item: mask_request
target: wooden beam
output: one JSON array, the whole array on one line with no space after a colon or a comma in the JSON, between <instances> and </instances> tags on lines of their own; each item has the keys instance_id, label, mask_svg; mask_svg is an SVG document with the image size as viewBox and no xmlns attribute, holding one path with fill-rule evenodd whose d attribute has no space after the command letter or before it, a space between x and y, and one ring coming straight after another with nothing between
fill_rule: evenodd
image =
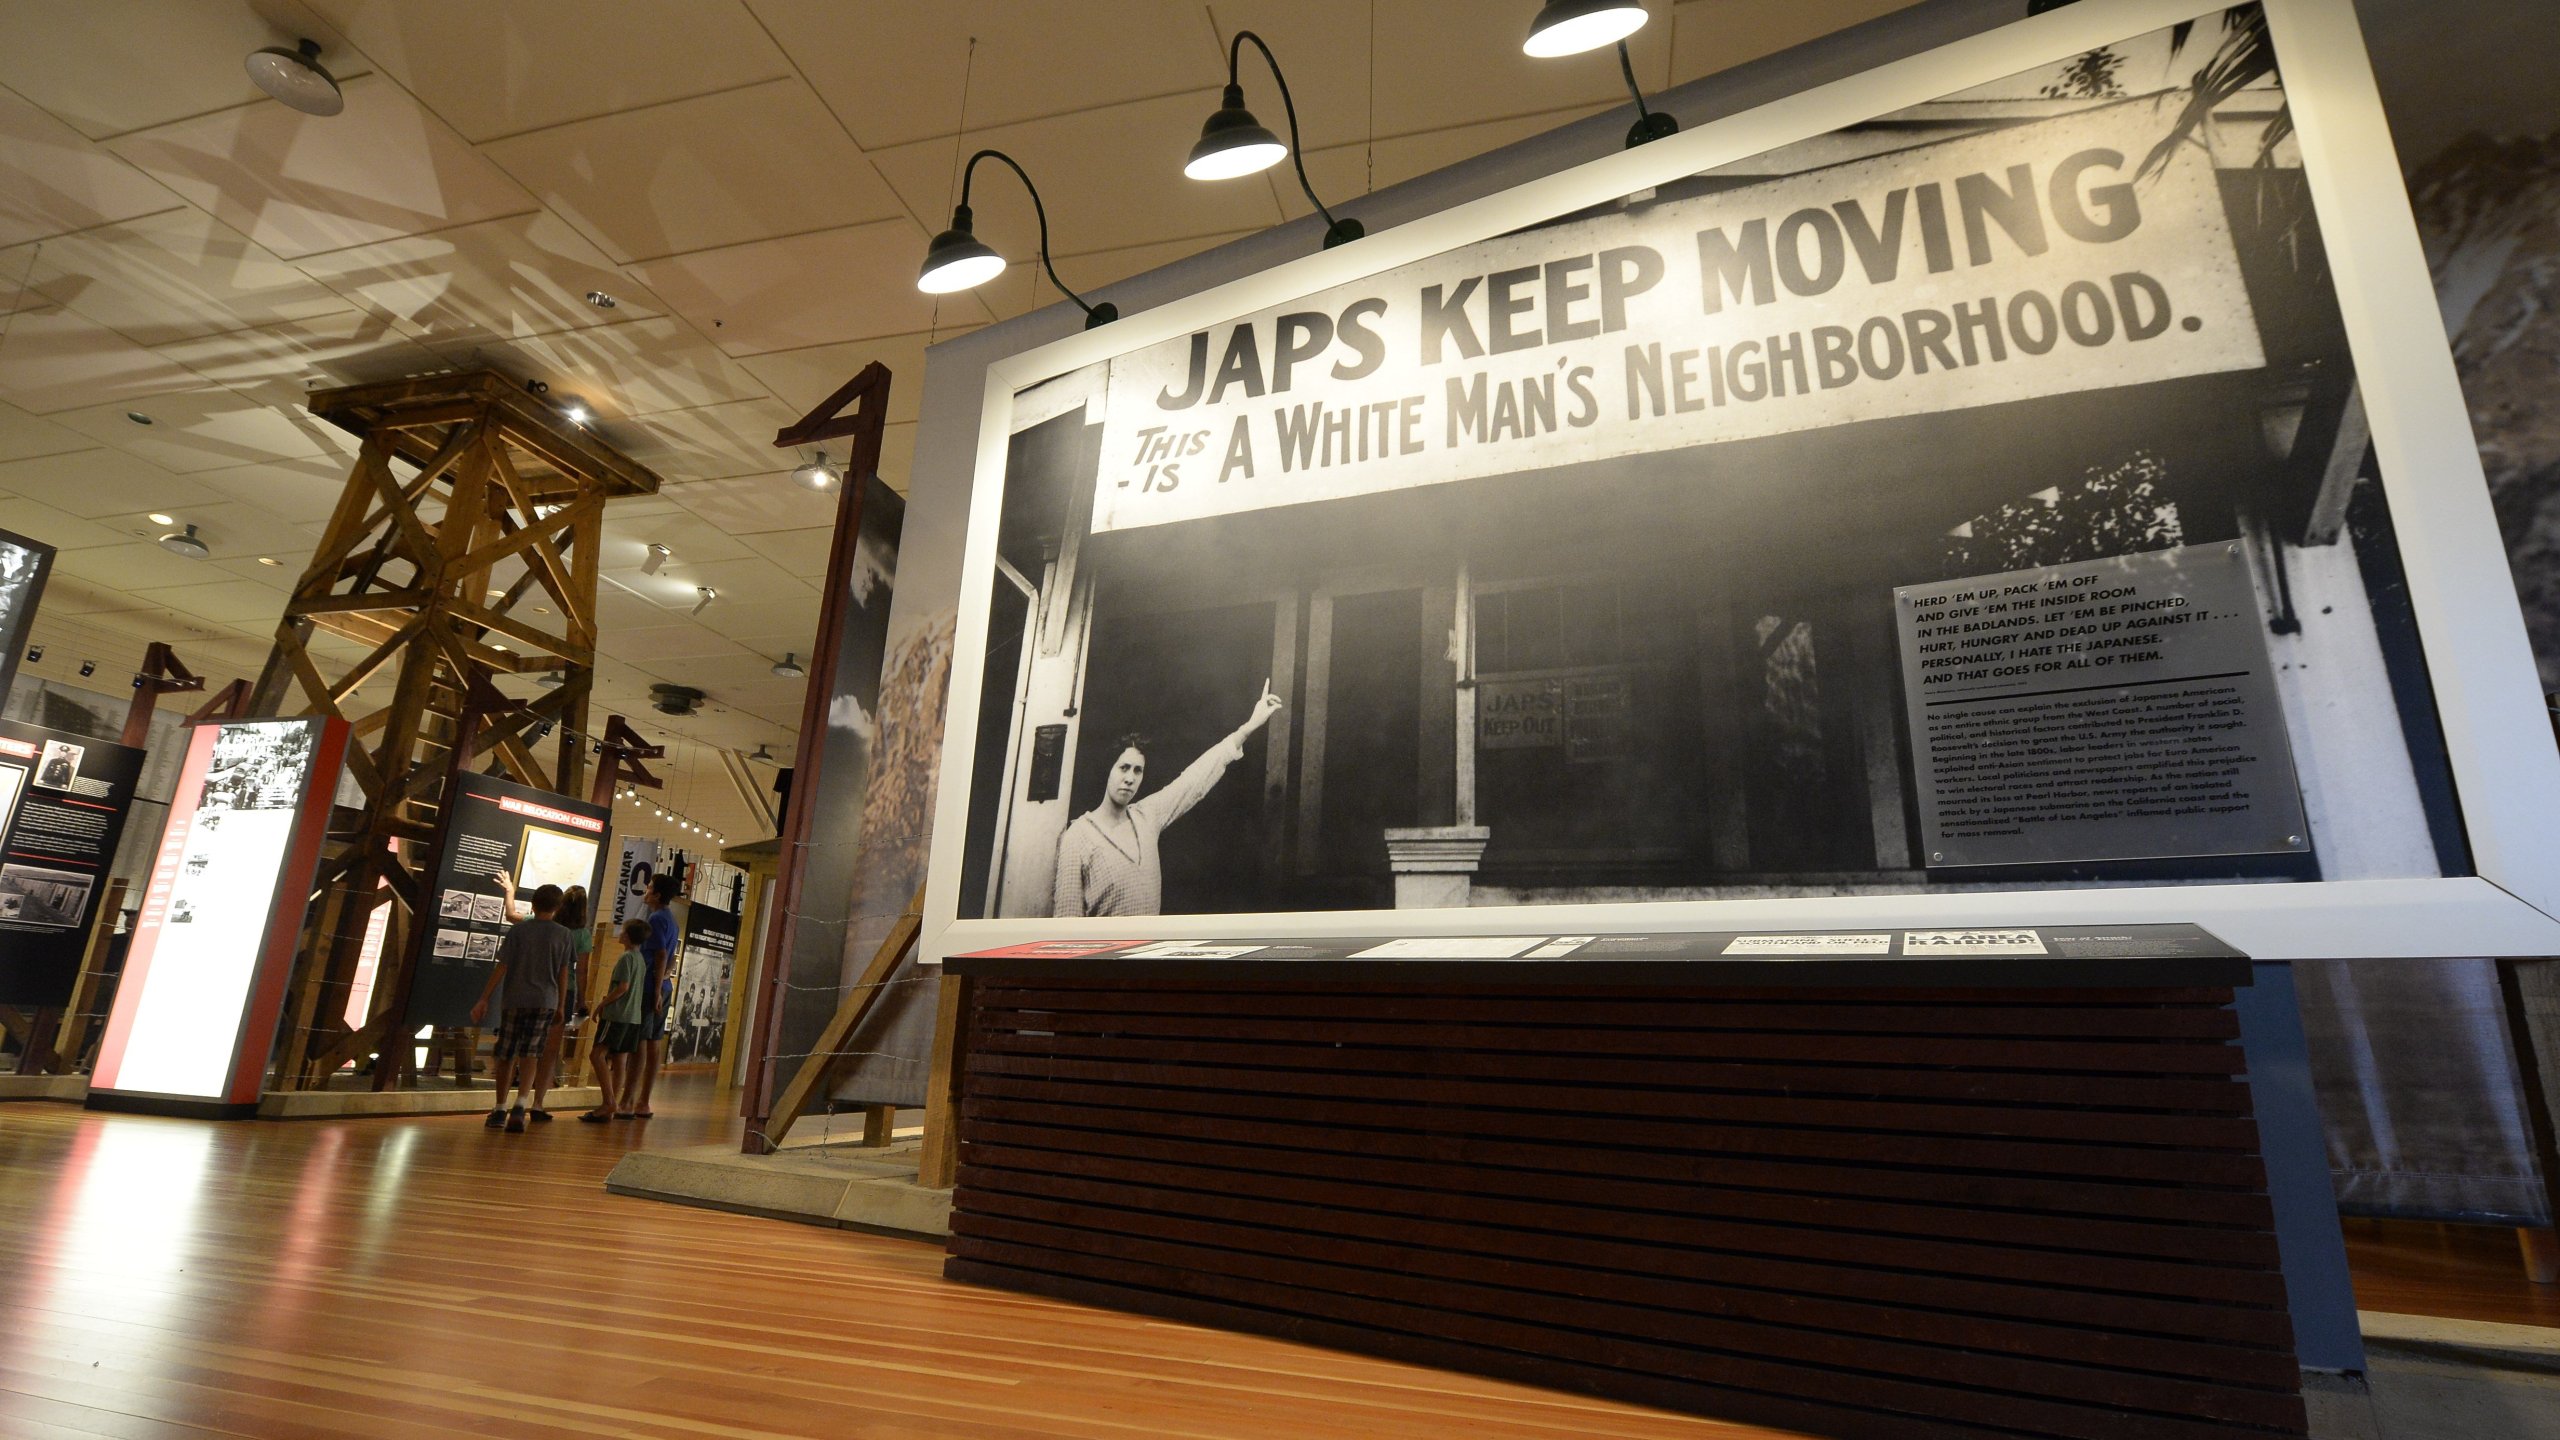
<instances>
[{"instance_id":1,"label":"wooden beam","mask_svg":"<svg viewBox=\"0 0 2560 1440\"><path fill-rule=\"evenodd\" d=\"M845 994L814 1047L780 1093L761 1133L750 1129L748 1153L765 1153L779 1146L792 1127L831 1084L847 1057L843 1052L851 1036L882 998L889 977L914 947L920 932L923 890L920 886L909 906L876 951L866 969Z\"/></svg>"}]
</instances>

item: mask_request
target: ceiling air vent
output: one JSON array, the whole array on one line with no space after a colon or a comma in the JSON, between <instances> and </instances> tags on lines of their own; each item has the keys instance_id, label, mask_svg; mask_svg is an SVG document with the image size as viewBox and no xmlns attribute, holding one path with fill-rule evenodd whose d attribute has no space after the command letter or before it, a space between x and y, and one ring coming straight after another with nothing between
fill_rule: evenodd
<instances>
[{"instance_id":1,"label":"ceiling air vent","mask_svg":"<svg viewBox=\"0 0 2560 1440\"><path fill-rule=\"evenodd\" d=\"M696 713L701 703L706 697L705 692L688 686L662 683L651 686L652 707L662 713L674 716L689 716Z\"/></svg>"}]
</instances>

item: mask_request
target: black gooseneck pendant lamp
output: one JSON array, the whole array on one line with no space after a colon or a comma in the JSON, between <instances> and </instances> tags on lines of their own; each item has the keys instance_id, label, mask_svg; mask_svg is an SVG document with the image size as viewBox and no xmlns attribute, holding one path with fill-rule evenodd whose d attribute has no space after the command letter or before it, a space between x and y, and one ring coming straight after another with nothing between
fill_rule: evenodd
<instances>
[{"instance_id":1,"label":"black gooseneck pendant lamp","mask_svg":"<svg viewBox=\"0 0 2560 1440\"><path fill-rule=\"evenodd\" d=\"M1301 137L1292 97L1276 58L1261 37L1249 30L1238 30L1230 44L1229 75L1218 110L1205 122L1183 172L1195 181L1237 178L1268 169L1284 157L1291 158L1303 192L1328 225L1322 244L1327 249L1362 237L1366 232L1358 220L1336 217L1317 196L1309 182L1300 153ZM1280 92L1291 133L1285 145L1247 110L1238 78L1242 46L1249 40L1263 55Z\"/></svg>"},{"instance_id":2,"label":"black gooseneck pendant lamp","mask_svg":"<svg viewBox=\"0 0 2560 1440\"><path fill-rule=\"evenodd\" d=\"M1060 280L1051 259L1048 228L1043 203L1027 172L1009 156L995 149L981 149L971 156L964 170L960 196L947 229L931 239L918 281L918 289L929 294L947 294L974 288L1002 273L1007 263L1001 255L975 237L969 198L974 171L980 160L996 159L1015 172L1030 195L1038 221L1040 262L1055 286L1085 312L1084 328L1090 330L1117 319L1119 312L1113 303L1090 304Z\"/></svg>"},{"instance_id":3,"label":"black gooseneck pendant lamp","mask_svg":"<svg viewBox=\"0 0 2560 1440\"><path fill-rule=\"evenodd\" d=\"M1676 117L1648 109L1635 76L1625 38L1641 28L1650 16L1641 0L1545 0L1524 41L1524 53L1536 58L1552 58L1582 53L1614 43L1626 83L1638 109L1638 119L1627 134L1626 147L1630 148L1678 133Z\"/></svg>"}]
</instances>

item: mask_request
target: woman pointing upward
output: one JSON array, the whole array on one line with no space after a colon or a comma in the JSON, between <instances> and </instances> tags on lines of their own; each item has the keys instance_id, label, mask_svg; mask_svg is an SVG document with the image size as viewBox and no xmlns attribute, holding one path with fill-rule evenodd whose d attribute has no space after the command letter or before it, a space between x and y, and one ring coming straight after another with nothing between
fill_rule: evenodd
<instances>
[{"instance_id":1,"label":"woman pointing upward","mask_svg":"<svg viewBox=\"0 0 2560 1440\"><path fill-rule=\"evenodd\" d=\"M1283 706L1267 679L1247 721L1196 759L1169 784L1142 799L1138 795L1146 773L1145 741L1135 734L1123 738L1108 776L1101 805L1072 821L1060 841L1053 897L1052 916L1130 916L1162 913L1161 832L1202 800L1242 755L1244 742Z\"/></svg>"}]
</instances>

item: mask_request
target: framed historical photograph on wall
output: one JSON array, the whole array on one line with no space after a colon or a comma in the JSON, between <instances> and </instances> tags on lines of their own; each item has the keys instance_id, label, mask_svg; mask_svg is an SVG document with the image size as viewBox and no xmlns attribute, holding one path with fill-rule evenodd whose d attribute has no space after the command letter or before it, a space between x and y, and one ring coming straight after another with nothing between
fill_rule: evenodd
<instances>
[{"instance_id":1,"label":"framed historical photograph on wall","mask_svg":"<svg viewBox=\"0 0 2560 1440\"><path fill-rule=\"evenodd\" d=\"M0 530L0 698L5 698L28 644L34 618L56 554L55 548L13 532Z\"/></svg>"},{"instance_id":2,"label":"framed historical photograph on wall","mask_svg":"<svg viewBox=\"0 0 2560 1440\"><path fill-rule=\"evenodd\" d=\"M2167 919L2203 922L2251 953L2539 954L2560 941L2560 882L2545 867L2560 771L2427 276L2348 0L2088 0L1539 180L997 362L986 393L928 902L936 954L1071 934L1206 938L1250 915L1257 933L1367 932L1388 915L1420 933Z\"/></svg>"}]
</instances>

